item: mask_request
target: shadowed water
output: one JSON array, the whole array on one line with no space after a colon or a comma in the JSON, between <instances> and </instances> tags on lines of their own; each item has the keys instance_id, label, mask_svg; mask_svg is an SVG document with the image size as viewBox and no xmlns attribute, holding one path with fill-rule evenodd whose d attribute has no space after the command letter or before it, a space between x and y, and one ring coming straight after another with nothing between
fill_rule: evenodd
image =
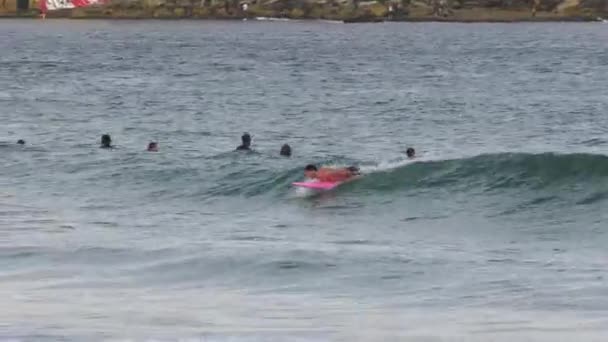
<instances>
[{"instance_id":1,"label":"shadowed water","mask_svg":"<svg viewBox=\"0 0 608 342\"><path fill-rule=\"evenodd\" d=\"M55 340L153 339L367 341L406 340L424 341L605 340L608 324L607 252L608 150L608 37L605 24L409 24L341 25L318 22L267 23L172 21L4 21L0 22L0 156L0 339ZM289 183L302 179L302 167L311 162L330 165L360 165L365 176L324 195L293 190ZM253 134L255 153L233 153L244 130ZM117 149L98 149L99 137L111 133ZM290 159L278 156L282 143L290 143L295 153ZM415 146L420 157L413 162L403 158L407 146ZM159 153L144 152L148 141L159 141Z\"/></svg>"}]
</instances>

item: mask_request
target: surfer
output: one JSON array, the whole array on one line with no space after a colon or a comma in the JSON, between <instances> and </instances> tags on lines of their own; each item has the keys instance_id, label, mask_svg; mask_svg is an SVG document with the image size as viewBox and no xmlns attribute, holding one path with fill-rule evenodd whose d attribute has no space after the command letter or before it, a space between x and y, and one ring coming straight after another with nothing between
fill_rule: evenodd
<instances>
[{"instance_id":1,"label":"surfer","mask_svg":"<svg viewBox=\"0 0 608 342\"><path fill-rule=\"evenodd\" d=\"M410 147L408 149L407 147L406 154L409 159L414 159L415 157L415 152L414 148Z\"/></svg>"},{"instance_id":2,"label":"surfer","mask_svg":"<svg viewBox=\"0 0 608 342\"><path fill-rule=\"evenodd\" d=\"M108 134L103 134L101 138L101 148L107 148L105 149L113 148L112 144L112 140L110 135Z\"/></svg>"},{"instance_id":3,"label":"surfer","mask_svg":"<svg viewBox=\"0 0 608 342\"><path fill-rule=\"evenodd\" d=\"M157 152L159 151L158 144L157 142L151 142L148 144L147 151L150 152Z\"/></svg>"},{"instance_id":4,"label":"surfer","mask_svg":"<svg viewBox=\"0 0 608 342\"><path fill-rule=\"evenodd\" d=\"M292 153L292 151L290 146L291 145L285 144L281 147L280 154L282 156L290 157Z\"/></svg>"},{"instance_id":5,"label":"surfer","mask_svg":"<svg viewBox=\"0 0 608 342\"><path fill-rule=\"evenodd\" d=\"M323 167L319 169L314 165L310 164L305 167L304 173L306 178L318 180L324 182L342 182L360 174L359 168L352 166L345 168L325 168Z\"/></svg>"},{"instance_id":6,"label":"surfer","mask_svg":"<svg viewBox=\"0 0 608 342\"><path fill-rule=\"evenodd\" d=\"M242 142L242 144L235 149L238 151L249 151L251 150L250 145L251 147L251 137L249 133L244 133L241 138Z\"/></svg>"}]
</instances>

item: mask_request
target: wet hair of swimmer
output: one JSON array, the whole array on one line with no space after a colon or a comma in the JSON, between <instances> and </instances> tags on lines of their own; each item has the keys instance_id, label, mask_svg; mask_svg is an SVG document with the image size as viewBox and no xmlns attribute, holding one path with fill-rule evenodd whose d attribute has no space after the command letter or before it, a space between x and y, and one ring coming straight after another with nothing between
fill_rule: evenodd
<instances>
[{"instance_id":1,"label":"wet hair of swimmer","mask_svg":"<svg viewBox=\"0 0 608 342\"><path fill-rule=\"evenodd\" d=\"M158 144L155 142L150 142L148 145L147 150L153 152L159 151L158 150Z\"/></svg>"},{"instance_id":2,"label":"wet hair of swimmer","mask_svg":"<svg viewBox=\"0 0 608 342\"><path fill-rule=\"evenodd\" d=\"M251 141L251 137L249 133L244 133L241 137L242 143L241 145L237 147L237 150L250 150Z\"/></svg>"},{"instance_id":3,"label":"wet hair of swimmer","mask_svg":"<svg viewBox=\"0 0 608 342\"><path fill-rule=\"evenodd\" d=\"M312 164L310 164L305 167L305 171L318 171L318 168L314 165Z\"/></svg>"},{"instance_id":4,"label":"wet hair of swimmer","mask_svg":"<svg viewBox=\"0 0 608 342\"><path fill-rule=\"evenodd\" d=\"M241 138L243 146L250 146L251 142L251 137L249 133L244 133Z\"/></svg>"},{"instance_id":5,"label":"wet hair of swimmer","mask_svg":"<svg viewBox=\"0 0 608 342\"><path fill-rule=\"evenodd\" d=\"M287 157L291 156L292 152L291 148L288 144L284 144L281 148L280 153L281 156L287 156Z\"/></svg>"},{"instance_id":6,"label":"wet hair of swimmer","mask_svg":"<svg viewBox=\"0 0 608 342\"><path fill-rule=\"evenodd\" d=\"M23 139L19 139L17 142L17 144L21 145L25 145L25 141Z\"/></svg>"},{"instance_id":7,"label":"wet hair of swimmer","mask_svg":"<svg viewBox=\"0 0 608 342\"><path fill-rule=\"evenodd\" d=\"M360 173L360 169L358 167L354 166L349 166L351 167L347 167L347 170L351 172L354 175L359 175Z\"/></svg>"},{"instance_id":8,"label":"wet hair of swimmer","mask_svg":"<svg viewBox=\"0 0 608 342\"><path fill-rule=\"evenodd\" d=\"M407 147L406 153L409 158L413 158L415 156L415 152L414 148L410 148L412 147L408 148Z\"/></svg>"},{"instance_id":9,"label":"wet hair of swimmer","mask_svg":"<svg viewBox=\"0 0 608 342\"><path fill-rule=\"evenodd\" d=\"M112 147L111 146L112 140L109 134L103 134L101 138L101 147L106 148Z\"/></svg>"}]
</instances>

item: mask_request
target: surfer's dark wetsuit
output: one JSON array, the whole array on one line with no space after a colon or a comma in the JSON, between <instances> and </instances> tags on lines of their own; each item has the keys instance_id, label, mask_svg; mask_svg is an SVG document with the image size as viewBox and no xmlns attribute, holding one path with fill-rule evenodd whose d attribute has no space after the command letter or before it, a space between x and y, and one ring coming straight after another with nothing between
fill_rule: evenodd
<instances>
[{"instance_id":1,"label":"surfer's dark wetsuit","mask_svg":"<svg viewBox=\"0 0 608 342\"><path fill-rule=\"evenodd\" d=\"M235 149L238 151L249 151L252 149L250 148L251 142L251 138L250 134L246 133L244 133L241 138L242 142L242 144Z\"/></svg>"}]
</instances>

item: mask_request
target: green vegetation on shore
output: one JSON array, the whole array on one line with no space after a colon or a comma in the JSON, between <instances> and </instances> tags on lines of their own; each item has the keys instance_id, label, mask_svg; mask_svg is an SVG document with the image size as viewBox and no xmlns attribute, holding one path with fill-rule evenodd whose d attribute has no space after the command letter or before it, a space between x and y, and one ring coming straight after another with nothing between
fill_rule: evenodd
<instances>
[{"instance_id":1,"label":"green vegetation on shore","mask_svg":"<svg viewBox=\"0 0 608 342\"><path fill-rule=\"evenodd\" d=\"M142 19L154 18L161 19L242 19L263 17L272 18L336 20L350 22L403 21L438 21L483 22L548 21L596 20L608 16L608 0L392 0L363 1L359 0L111 0L107 5L50 12L47 17L62 17L86 19L91 18ZM30 6L33 10L16 10L16 0L0 0L0 16L37 16L37 0L30 0Z\"/></svg>"}]
</instances>

